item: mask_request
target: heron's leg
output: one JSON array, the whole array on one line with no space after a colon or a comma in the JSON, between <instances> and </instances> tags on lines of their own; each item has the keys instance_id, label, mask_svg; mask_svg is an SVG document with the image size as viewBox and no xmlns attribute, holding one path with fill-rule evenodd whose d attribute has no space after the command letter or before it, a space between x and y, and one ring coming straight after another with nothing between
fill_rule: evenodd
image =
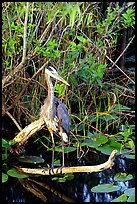
<instances>
[{"instance_id":1,"label":"heron's leg","mask_svg":"<svg viewBox=\"0 0 137 204\"><path fill-rule=\"evenodd\" d=\"M55 148L55 144L54 140L53 133L51 130L50 132L52 140L52 148L53 146L52 155L52 162L51 167L53 170L54 166L54 156Z\"/></svg>"},{"instance_id":2,"label":"heron's leg","mask_svg":"<svg viewBox=\"0 0 137 204\"><path fill-rule=\"evenodd\" d=\"M64 167L65 166L64 161L64 141L62 137L62 167Z\"/></svg>"}]
</instances>

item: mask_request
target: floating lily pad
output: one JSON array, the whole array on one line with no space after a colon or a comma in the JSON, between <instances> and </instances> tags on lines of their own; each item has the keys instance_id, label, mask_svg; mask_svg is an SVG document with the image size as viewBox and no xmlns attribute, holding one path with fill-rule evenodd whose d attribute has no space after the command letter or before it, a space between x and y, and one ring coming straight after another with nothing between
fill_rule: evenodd
<instances>
[{"instance_id":1,"label":"floating lily pad","mask_svg":"<svg viewBox=\"0 0 137 204\"><path fill-rule=\"evenodd\" d=\"M18 161L25 163L30 163L33 164L31 163L35 164L44 163L45 161L43 158L35 156L20 156L22 157L18 157Z\"/></svg>"},{"instance_id":2,"label":"floating lily pad","mask_svg":"<svg viewBox=\"0 0 137 204\"><path fill-rule=\"evenodd\" d=\"M113 185L113 183L110 184L101 184L96 186L91 189L92 192L99 193L107 193L117 191L122 187L120 186Z\"/></svg>"},{"instance_id":3,"label":"floating lily pad","mask_svg":"<svg viewBox=\"0 0 137 204\"><path fill-rule=\"evenodd\" d=\"M8 179L8 175L4 173L2 173L2 183L6 182Z\"/></svg>"},{"instance_id":4,"label":"floating lily pad","mask_svg":"<svg viewBox=\"0 0 137 204\"><path fill-rule=\"evenodd\" d=\"M127 202L127 196L124 194L120 195L122 196L117 197L117 198L112 200L111 202Z\"/></svg>"},{"instance_id":5,"label":"floating lily pad","mask_svg":"<svg viewBox=\"0 0 137 204\"><path fill-rule=\"evenodd\" d=\"M133 179L133 176L131 174L127 175L126 173L119 172L121 173L117 173L114 177L114 180L117 181L125 181Z\"/></svg>"},{"instance_id":6,"label":"floating lily pad","mask_svg":"<svg viewBox=\"0 0 137 204\"><path fill-rule=\"evenodd\" d=\"M135 159L135 154L124 154L123 156L127 158L128 159Z\"/></svg>"},{"instance_id":7,"label":"floating lily pad","mask_svg":"<svg viewBox=\"0 0 137 204\"><path fill-rule=\"evenodd\" d=\"M130 202L135 202L135 194L134 196L130 196L127 201Z\"/></svg>"},{"instance_id":8,"label":"floating lily pad","mask_svg":"<svg viewBox=\"0 0 137 204\"><path fill-rule=\"evenodd\" d=\"M21 178L28 178L29 176L29 175L18 171L17 169L13 168L9 170L8 170L7 174L12 177Z\"/></svg>"},{"instance_id":9,"label":"floating lily pad","mask_svg":"<svg viewBox=\"0 0 137 204\"><path fill-rule=\"evenodd\" d=\"M125 190L124 193L128 196L135 196L135 188L129 188Z\"/></svg>"}]
</instances>

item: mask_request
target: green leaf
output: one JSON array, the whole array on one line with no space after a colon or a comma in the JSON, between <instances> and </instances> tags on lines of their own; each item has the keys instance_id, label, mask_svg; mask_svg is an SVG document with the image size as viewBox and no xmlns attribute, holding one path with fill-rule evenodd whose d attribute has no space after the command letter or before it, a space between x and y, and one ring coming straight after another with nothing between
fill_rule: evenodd
<instances>
[{"instance_id":1,"label":"green leaf","mask_svg":"<svg viewBox=\"0 0 137 204\"><path fill-rule=\"evenodd\" d=\"M124 106L120 104L119 104L115 106L114 109L114 110L118 111L125 110L130 110L132 109L126 106Z\"/></svg>"},{"instance_id":2,"label":"green leaf","mask_svg":"<svg viewBox=\"0 0 137 204\"><path fill-rule=\"evenodd\" d=\"M35 156L20 156L19 158L18 156L18 161L25 163L34 163L32 164L44 163L45 161L43 158Z\"/></svg>"},{"instance_id":3,"label":"green leaf","mask_svg":"<svg viewBox=\"0 0 137 204\"><path fill-rule=\"evenodd\" d=\"M2 138L2 147L5 148L10 148L8 141L6 141L6 140Z\"/></svg>"},{"instance_id":4,"label":"green leaf","mask_svg":"<svg viewBox=\"0 0 137 204\"><path fill-rule=\"evenodd\" d=\"M105 136L100 134L97 135L96 133L96 136L94 136L89 139L84 140L84 143L87 143L89 147L94 148L95 148L101 145L106 143L108 140L109 139Z\"/></svg>"},{"instance_id":5,"label":"green leaf","mask_svg":"<svg viewBox=\"0 0 137 204\"><path fill-rule=\"evenodd\" d=\"M63 178L62 178L55 177L51 179L53 180L57 180L59 182L65 182L66 180L67 179L63 177Z\"/></svg>"},{"instance_id":6,"label":"green leaf","mask_svg":"<svg viewBox=\"0 0 137 204\"><path fill-rule=\"evenodd\" d=\"M10 146L12 146L16 144L16 141L12 140L10 140L9 143Z\"/></svg>"},{"instance_id":7,"label":"green leaf","mask_svg":"<svg viewBox=\"0 0 137 204\"><path fill-rule=\"evenodd\" d=\"M2 183L6 182L8 179L8 175L4 173L2 173Z\"/></svg>"},{"instance_id":8,"label":"green leaf","mask_svg":"<svg viewBox=\"0 0 137 204\"><path fill-rule=\"evenodd\" d=\"M127 175L126 173L119 172L121 173L117 173L114 177L114 180L117 181L125 181L133 179L133 176L131 174Z\"/></svg>"},{"instance_id":9,"label":"green leaf","mask_svg":"<svg viewBox=\"0 0 137 204\"><path fill-rule=\"evenodd\" d=\"M117 191L122 187L120 186L113 185L113 183L109 184L100 184L92 188L91 191L97 193L107 193Z\"/></svg>"},{"instance_id":10,"label":"green leaf","mask_svg":"<svg viewBox=\"0 0 137 204\"><path fill-rule=\"evenodd\" d=\"M21 178L28 178L29 176L29 175L18 171L17 169L13 168L9 170L8 170L7 174L12 177Z\"/></svg>"},{"instance_id":11,"label":"green leaf","mask_svg":"<svg viewBox=\"0 0 137 204\"><path fill-rule=\"evenodd\" d=\"M131 138L129 142L128 140L128 143L131 149L133 149L135 147L134 142Z\"/></svg>"},{"instance_id":12,"label":"green leaf","mask_svg":"<svg viewBox=\"0 0 137 204\"><path fill-rule=\"evenodd\" d=\"M111 153L115 148L110 146L107 144L104 145L96 148L97 150L102 152L103 154L110 155Z\"/></svg>"},{"instance_id":13,"label":"green leaf","mask_svg":"<svg viewBox=\"0 0 137 204\"><path fill-rule=\"evenodd\" d=\"M109 139L109 141L105 144L96 148L98 150L102 152L103 154L110 155L113 150L116 149L118 151L118 155L120 152L121 144L120 143L113 140L114 139Z\"/></svg>"},{"instance_id":14,"label":"green leaf","mask_svg":"<svg viewBox=\"0 0 137 204\"><path fill-rule=\"evenodd\" d=\"M127 196L124 194L121 195L115 199L110 202L127 202Z\"/></svg>"},{"instance_id":15,"label":"green leaf","mask_svg":"<svg viewBox=\"0 0 137 204\"><path fill-rule=\"evenodd\" d=\"M127 201L128 202L135 202L135 194L134 196L130 196Z\"/></svg>"},{"instance_id":16,"label":"green leaf","mask_svg":"<svg viewBox=\"0 0 137 204\"><path fill-rule=\"evenodd\" d=\"M123 154L123 156L129 159L135 159L135 153L134 155L130 154Z\"/></svg>"},{"instance_id":17,"label":"green leaf","mask_svg":"<svg viewBox=\"0 0 137 204\"><path fill-rule=\"evenodd\" d=\"M85 38L82 36L77 36L77 38L80 42L85 43L86 42L86 38Z\"/></svg>"},{"instance_id":18,"label":"green leaf","mask_svg":"<svg viewBox=\"0 0 137 204\"><path fill-rule=\"evenodd\" d=\"M9 156L9 154L5 153L6 154L2 154L2 160L4 160L8 158Z\"/></svg>"},{"instance_id":19,"label":"green leaf","mask_svg":"<svg viewBox=\"0 0 137 204\"><path fill-rule=\"evenodd\" d=\"M70 180L74 179L74 174L70 173L67 174L66 173L64 177L68 180Z\"/></svg>"},{"instance_id":20,"label":"green leaf","mask_svg":"<svg viewBox=\"0 0 137 204\"><path fill-rule=\"evenodd\" d=\"M68 147L70 146L66 147L65 146L64 151L65 153L69 153L76 150L78 148L76 147Z\"/></svg>"},{"instance_id":21,"label":"green leaf","mask_svg":"<svg viewBox=\"0 0 137 204\"><path fill-rule=\"evenodd\" d=\"M135 196L135 188L129 188L125 190L124 193L128 196Z\"/></svg>"}]
</instances>

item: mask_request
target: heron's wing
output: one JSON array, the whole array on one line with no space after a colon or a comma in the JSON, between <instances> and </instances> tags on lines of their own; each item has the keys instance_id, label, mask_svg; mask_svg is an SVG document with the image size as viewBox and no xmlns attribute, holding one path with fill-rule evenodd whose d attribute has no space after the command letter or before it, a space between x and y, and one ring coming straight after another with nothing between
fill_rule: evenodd
<instances>
[{"instance_id":1,"label":"heron's wing","mask_svg":"<svg viewBox=\"0 0 137 204\"><path fill-rule=\"evenodd\" d=\"M55 102L56 106L57 110L56 108L57 112L56 111L57 115L57 116L59 120L59 123L63 129L67 134L69 137L70 131L70 120L66 106L62 103L59 99L55 98Z\"/></svg>"}]
</instances>

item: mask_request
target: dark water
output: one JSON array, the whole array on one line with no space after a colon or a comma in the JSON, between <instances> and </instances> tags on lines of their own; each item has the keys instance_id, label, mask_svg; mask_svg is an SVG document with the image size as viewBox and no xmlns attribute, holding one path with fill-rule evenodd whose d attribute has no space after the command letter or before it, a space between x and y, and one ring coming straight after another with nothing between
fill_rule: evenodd
<instances>
[{"instance_id":1,"label":"dark water","mask_svg":"<svg viewBox=\"0 0 137 204\"><path fill-rule=\"evenodd\" d=\"M96 173L74 173L75 176L73 180L69 180L64 183L59 183L50 179L48 175L46 178L46 176L34 178L38 181L45 183L49 183L52 188L56 189L64 195L65 195L69 198L71 198L78 202L109 202L115 198L121 195L126 189L130 188L135 187L135 179L123 182L115 182L114 177L116 173L123 172L134 175L135 173L135 160L129 159L125 159L119 156L116 156L114 165L112 169L109 169L102 172ZM41 202L41 199L38 198L33 194L27 191L20 183L16 178L9 177L9 181L2 185L2 203L19 202ZM71 153L69 164L71 166L71 162L75 165L92 165L99 164L105 162L109 157L100 153L96 154L93 152L89 151L87 155L81 159L79 163L74 164L75 153ZM99 184L113 183L122 187L119 191L114 192L110 193L92 193L91 188ZM49 202L62 202L65 201L58 196L48 190L43 190Z\"/></svg>"}]
</instances>

